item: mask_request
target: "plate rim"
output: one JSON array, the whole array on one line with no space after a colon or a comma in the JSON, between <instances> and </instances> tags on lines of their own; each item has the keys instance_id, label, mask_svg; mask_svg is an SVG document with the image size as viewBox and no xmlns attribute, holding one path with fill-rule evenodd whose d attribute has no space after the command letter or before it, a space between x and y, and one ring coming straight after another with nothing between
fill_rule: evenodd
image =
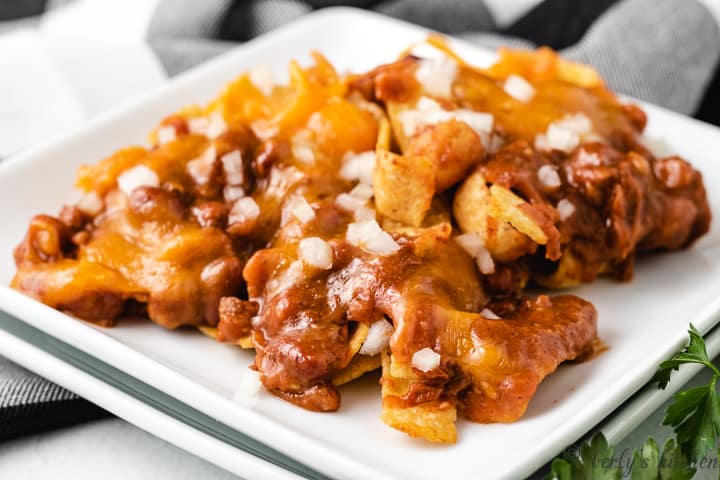
<instances>
[{"instance_id":1,"label":"plate rim","mask_svg":"<svg viewBox=\"0 0 720 480\"><path fill-rule=\"evenodd\" d=\"M29 342L0 326L0 346L5 357L47 379L72 391L107 410L114 415L136 425L145 431L236 475L243 475L271 480L288 480L305 478L271 463L200 431L183 421L159 410L135 396L125 392L78 367L41 348L35 343ZM25 322L0 311L0 315L7 316L29 328Z\"/></svg>"}]
</instances>

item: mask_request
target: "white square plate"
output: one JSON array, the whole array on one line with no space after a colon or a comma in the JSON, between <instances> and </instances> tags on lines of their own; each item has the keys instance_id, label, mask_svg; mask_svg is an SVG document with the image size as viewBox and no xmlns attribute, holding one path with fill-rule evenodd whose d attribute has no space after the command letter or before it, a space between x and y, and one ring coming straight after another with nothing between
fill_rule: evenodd
<instances>
[{"instance_id":1,"label":"white square plate","mask_svg":"<svg viewBox=\"0 0 720 480\"><path fill-rule=\"evenodd\" d=\"M334 414L310 413L266 394L255 407L247 408L233 402L237 372L251 363L251 353L217 343L191 331L169 332L150 323L131 323L112 329L99 329L58 312L1 285L0 307L25 322L117 368L281 452L334 477L360 479L423 479L514 478L529 474L608 415L651 377L656 365L684 342L689 321L705 333L713 326L720 311L720 235L716 227L689 251L660 255L640 261L632 284L602 280L572 292L595 303L599 313L599 333L611 349L593 361L562 368L542 383L525 416L515 423L482 425L459 421L459 443L444 447L410 439L380 422L380 390L373 378L344 387L341 410ZM190 103L208 101L239 73L258 64L266 64L280 74L292 58L307 60L310 49L320 50L341 70L361 71L392 60L410 44L425 37L427 30L363 11L340 8L320 11L253 41L168 83L160 90L93 122L81 131L0 164L2 235L0 239L0 283L7 286L14 271L12 249L22 238L31 215L41 212L56 214L60 205L70 199L76 167L97 161L123 145L144 142L148 131L165 115ZM690 160L703 173L714 213L720 210L720 166L713 154L720 146L720 130L666 110L647 105L649 137L663 137L670 149ZM487 63L494 55L461 42L452 42L471 61Z\"/></svg>"}]
</instances>

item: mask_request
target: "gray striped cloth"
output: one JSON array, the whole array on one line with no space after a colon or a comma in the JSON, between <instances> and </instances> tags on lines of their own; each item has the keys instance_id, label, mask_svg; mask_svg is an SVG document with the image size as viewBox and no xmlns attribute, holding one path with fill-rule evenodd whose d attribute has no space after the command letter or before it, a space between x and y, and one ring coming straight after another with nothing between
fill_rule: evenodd
<instances>
[{"instance_id":1,"label":"gray striped cloth","mask_svg":"<svg viewBox=\"0 0 720 480\"><path fill-rule=\"evenodd\" d=\"M714 16L697 0L548 0L530 3L532 8L510 25L498 25L489 6L480 0L448 0L441 2L417 0L353 0L344 2L331 0L206 0L201 2L190 0L164 0L159 3L152 17L146 38L169 75L175 75L231 48L238 43L254 37L316 9L339 4L358 6L403 19L489 47L504 45L530 48L544 43L561 50L569 58L595 66L614 90L687 114L695 114L702 105L708 105L718 96L708 93L711 83L717 91L717 80L713 81L720 54L720 34ZM70 424L104 415L103 411L60 387L40 378L0 357L0 440ZM26 0L15 2L0 2L0 18L12 18L11 5L41 9L45 7L62 8L69 0L43 1ZM709 107L704 110L717 115L718 109Z\"/></svg>"}]
</instances>

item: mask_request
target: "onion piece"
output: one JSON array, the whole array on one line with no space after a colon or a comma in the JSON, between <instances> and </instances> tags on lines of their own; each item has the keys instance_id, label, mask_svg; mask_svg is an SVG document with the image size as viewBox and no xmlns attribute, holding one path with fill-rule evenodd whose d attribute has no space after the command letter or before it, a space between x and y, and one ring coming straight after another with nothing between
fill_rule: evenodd
<instances>
[{"instance_id":1,"label":"onion piece","mask_svg":"<svg viewBox=\"0 0 720 480\"><path fill-rule=\"evenodd\" d=\"M308 164L314 163L316 158L312 147L306 144L301 143L297 143L292 145L292 152L294 157L301 162Z\"/></svg>"},{"instance_id":2,"label":"onion piece","mask_svg":"<svg viewBox=\"0 0 720 480\"><path fill-rule=\"evenodd\" d=\"M495 271L495 263L489 251L485 247L483 242L477 233L470 232L452 237L469 255L475 259L479 270L482 274L487 275L493 274Z\"/></svg>"},{"instance_id":3,"label":"onion piece","mask_svg":"<svg viewBox=\"0 0 720 480\"><path fill-rule=\"evenodd\" d=\"M334 253L332 248L328 242L318 237L309 237L301 240L298 247L300 257L305 263L314 267L326 270L333 267Z\"/></svg>"},{"instance_id":4,"label":"onion piece","mask_svg":"<svg viewBox=\"0 0 720 480\"><path fill-rule=\"evenodd\" d=\"M354 187L349 193L349 195L358 199L364 202L366 202L373 197L374 193L373 187L367 184L360 183Z\"/></svg>"},{"instance_id":5,"label":"onion piece","mask_svg":"<svg viewBox=\"0 0 720 480\"><path fill-rule=\"evenodd\" d=\"M159 179L157 174L151 169L144 165L138 165L125 171L117 177L117 182L119 189L129 196L136 188L148 186L151 187L159 187Z\"/></svg>"},{"instance_id":6,"label":"onion piece","mask_svg":"<svg viewBox=\"0 0 720 480\"><path fill-rule=\"evenodd\" d=\"M259 217L260 213L260 209L258 205L252 197L243 197L235 202L228 216L228 224L241 223L249 221L253 221Z\"/></svg>"},{"instance_id":7,"label":"onion piece","mask_svg":"<svg viewBox=\"0 0 720 480\"><path fill-rule=\"evenodd\" d=\"M489 251L483 246L478 251L476 258L476 263L481 273L485 275L490 275L495 273L495 264L493 259Z\"/></svg>"},{"instance_id":8,"label":"onion piece","mask_svg":"<svg viewBox=\"0 0 720 480\"><path fill-rule=\"evenodd\" d=\"M461 109L453 112L456 119L465 123L473 129L482 138L483 134L489 134L493 128L494 118L492 114L483 112L477 112L465 109ZM484 145L488 144L488 140L484 140Z\"/></svg>"},{"instance_id":9,"label":"onion piece","mask_svg":"<svg viewBox=\"0 0 720 480\"><path fill-rule=\"evenodd\" d=\"M208 184L216 159L216 150L214 145L212 145L205 150L201 156L188 162L186 166L187 171L196 183L200 185Z\"/></svg>"},{"instance_id":10,"label":"onion piece","mask_svg":"<svg viewBox=\"0 0 720 480\"><path fill-rule=\"evenodd\" d=\"M538 134L535 139L535 148L543 150L549 150L553 149L562 151L568 153L576 148L583 138L589 138L593 136L591 120L584 113L578 113L574 114L569 114L549 125L545 134Z\"/></svg>"},{"instance_id":11,"label":"onion piece","mask_svg":"<svg viewBox=\"0 0 720 480\"><path fill-rule=\"evenodd\" d=\"M293 199L290 208L290 212L302 223L306 223L314 219L316 215L312 207L303 196L300 195Z\"/></svg>"},{"instance_id":12,"label":"onion piece","mask_svg":"<svg viewBox=\"0 0 720 480\"><path fill-rule=\"evenodd\" d=\"M255 406L259 401L262 384L260 380L258 372L249 368L245 369L241 369L237 376L238 380L238 384L232 398L234 402L246 407L251 408Z\"/></svg>"},{"instance_id":13,"label":"onion piece","mask_svg":"<svg viewBox=\"0 0 720 480\"><path fill-rule=\"evenodd\" d=\"M370 253L381 255L388 255L397 252L401 247L393 238L390 234L382 230L375 220L369 220L358 222L350 223L347 228L346 239L349 243L364 249Z\"/></svg>"},{"instance_id":14,"label":"onion piece","mask_svg":"<svg viewBox=\"0 0 720 480\"><path fill-rule=\"evenodd\" d=\"M525 103L529 102L535 96L535 89L524 77L517 75L509 75L505 81L503 87L504 91L509 95L519 101Z\"/></svg>"},{"instance_id":15,"label":"onion piece","mask_svg":"<svg viewBox=\"0 0 720 480\"><path fill-rule=\"evenodd\" d=\"M416 110L423 112L438 112L443 111L442 106L435 100L427 96L423 96L418 99L415 106Z\"/></svg>"},{"instance_id":16,"label":"onion piece","mask_svg":"<svg viewBox=\"0 0 720 480\"><path fill-rule=\"evenodd\" d=\"M444 109L434 100L425 97L421 97L416 104L414 109L404 110L399 114L399 118L403 131L406 136L412 136L421 127L427 125L432 125L449 121L453 119L465 123L469 126L482 138L484 146L488 144L489 135L492 131L494 122L494 118L492 114L484 112L478 112L466 109L460 109L449 111Z\"/></svg>"},{"instance_id":17,"label":"onion piece","mask_svg":"<svg viewBox=\"0 0 720 480\"><path fill-rule=\"evenodd\" d=\"M376 157L374 151L367 151L356 154L349 152L343 157L343 164L340 171L340 176L346 180L355 181L359 181L364 184L372 185L373 181L372 178L375 167Z\"/></svg>"},{"instance_id":18,"label":"onion piece","mask_svg":"<svg viewBox=\"0 0 720 480\"><path fill-rule=\"evenodd\" d=\"M384 318L371 324L368 330L367 336L359 351L360 354L370 356L377 355L387 348L391 336L394 330L392 324Z\"/></svg>"},{"instance_id":19,"label":"onion piece","mask_svg":"<svg viewBox=\"0 0 720 480\"><path fill-rule=\"evenodd\" d=\"M365 206L361 206L354 211L354 219L359 222L361 221L374 220L376 219L376 211L373 209Z\"/></svg>"},{"instance_id":20,"label":"onion piece","mask_svg":"<svg viewBox=\"0 0 720 480\"><path fill-rule=\"evenodd\" d=\"M104 203L102 199L94 192L89 192L82 196L76 204L76 206L79 210L88 215L93 216L97 215L104 207Z\"/></svg>"},{"instance_id":21,"label":"onion piece","mask_svg":"<svg viewBox=\"0 0 720 480\"><path fill-rule=\"evenodd\" d=\"M210 115L209 119L205 134L209 138L214 139L226 132L227 126L220 112L214 112Z\"/></svg>"},{"instance_id":22,"label":"onion piece","mask_svg":"<svg viewBox=\"0 0 720 480\"><path fill-rule=\"evenodd\" d=\"M548 146L552 149L559 150L567 153L573 150L580 142L580 138L578 134L572 130L564 128L556 123L551 123L546 133Z\"/></svg>"},{"instance_id":23,"label":"onion piece","mask_svg":"<svg viewBox=\"0 0 720 480\"><path fill-rule=\"evenodd\" d=\"M480 312L480 316L481 315L487 319L494 320L501 319L501 317L491 310L487 308L485 308Z\"/></svg>"},{"instance_id":24,"label":"onion piece","mask_svg":"<svg viewBox=\"0 0 720 480\"><path fill-rule=\"evenodd\" d=\"M238 150L234 150L223 155L220 159L222 164L226 182L231 185L242 185L244 181L244 166L241 152Z\"/></svg>"},{"instance_id":25,"label":"onion piece","mask_svg":"<svg viewBox=\"0 0 720 480\"><path fill-rule=\"evenodd\" d=\"M562 184L561 179L557 171L556 167L549 165L544 165L539 168L537 172L538 178L540 182L545 188L550 189L554 189L559 188Z\"/></svg>"},{"instance_id":26,"label":"onion piece","mask_svg":"<svg viewBox=\"0 0 720 480\"><path fill-rule=\"evenodd\" d=\"M564 129L569 130L579 135L587 134L591 132L592 128L592 121L584 114L580 112L573 114L566 114L563 118L553 123Z\"/></svg>"},{"instance_id":27,"label":"onion piece","mask_svg":"<svg viewBox=\"0 0 720 480\"><path fill-rule=\"evenodd\" d=\"M343 210L349 212L354 212L356 211L365 205L366 201L359 198L351 195L347 193L341 193L336 197L335 202L336 205Z\"/></svg>"},{"instance_id":28,"label":"onion piece","mask_svg":"<svg viewBox=\"0 0 720 480\"><path fill-rule=\"evenodd\" d=\"M436 368L440 365L441 357L438 353L427 347L415 352L412 357L411 363L413 367L421 371L426 372L430 371Z\"/></svg>"},{"instance_id":29,"label":"onion piece","mask_svg":"<svg viewBox=\"0 0 720 480\"><path fill-rule=\"evenodd\" d=\"M453 237L454 241L459 245L473 258L477 257L479 250L484 247L484 243L477 233L469 232Z\"/></svg>"},{"instance_id":30,"label":"onion piece","mask_svg":"<svg viewBox=\"0 0 720 480\"><path fill-rule=\"evenodd\" d=\"M156 138L159 145L163 145L176 140L177 136L176 129L172 126L163 126L157 130L156 134Z\"/></svg>"},{"instance_id":31,"label":"onion piece","mask_svg":"<svg viewBox=\"0 0 720 480\"><path fill-rule=\"evenodd\" d=\"M209 124L209 120L204 117L195 117L187 120L188 127L189 133L197 135L205 135L207 131Z\"/></svg>"},{"instance_id":32,"label":"onion piece","mask_svg":"<svg viewBox=\"0 0 720 480\"><path fill-rule=\"evenodd\" d=\"M558 203L556 207L561 221L565 221L569 218L575 213L576 209L575 205L567 199L561 199Z\"/></svg>"},{"instance_id":33,"label":"onion piece","mask_svg":"<svg viewBox=\"0 0 720 480\"><path fill-rule=\"evenodd\" d=\"M452 97L452 86L457 75L458 67L457 62L446 57L420 60L419 65L415 72L415 77L422 86L426 92L433 96L448 98Z\"/></svg>"},{"instance_id":34,"label":"onion piece","mask_svg":"<svg viewBox=\"0 0 720 480\"><path fill-rule=\"evenodd\" d=\"M580 149L578 153L578 157L577 161L578 165L585 167L586 166L600 166L602 163L601 158L596 153L592 152L588 152L584 149Z\"/></svg>"},{"instance_id":35,"label":"onion piece","mask_svg":"<svg viewBox=\"0 0 720 480\"><path fill-rule=\"evenodd\" d=\"M235 186L228 185L223 188L223 196L226 201L234 201L239 199L245 196L245 192L243 188Z\"/></svg>"}]
</instances>

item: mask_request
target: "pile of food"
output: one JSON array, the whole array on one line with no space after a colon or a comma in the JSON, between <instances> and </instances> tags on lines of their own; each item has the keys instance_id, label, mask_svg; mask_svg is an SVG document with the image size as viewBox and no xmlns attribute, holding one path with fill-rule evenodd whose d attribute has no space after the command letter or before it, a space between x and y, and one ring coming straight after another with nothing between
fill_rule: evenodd
<instances>
[{"instance_id":1,"label":"pile of food","mask_svg":"<svg viewBox=\"0 0 720 480\"><path fill-rule=\"evenodd\" d=\"M500 51L497 63L486 70L468 65L437 39L428 40L444 55L426 60L410 55L365 73L341 75L317 52L310 67L290 63L288 85L276 85L268 71L259 68L237 78L210 105L189 107L164 119L151 135L151 147L130 147L78 172L77 187L85 193L78 203L63 207L58 216L36 215L14 255L18 269L12 287L78 318L110 326L123 317L144 316L166 328L192 326L221 341L256 350L254 367L267 391L309 410L334 411L340 407L338 386L381 367L382 419L390 426L430 441L455 442L457 414L476 422L511 422L521 417L540 382L562 362L590 355L597 344L596 310L590 303L572 295L525 297L522 292L529 283L555 289L593 281L599 274L630 280L636 254L686 248L709 229L710 214L700 174L679 156L657 158L642 144L646 115L635 105L621 103L591 68L565 61L546 48L534 52Z\"/></svg>"}]
</instances>

